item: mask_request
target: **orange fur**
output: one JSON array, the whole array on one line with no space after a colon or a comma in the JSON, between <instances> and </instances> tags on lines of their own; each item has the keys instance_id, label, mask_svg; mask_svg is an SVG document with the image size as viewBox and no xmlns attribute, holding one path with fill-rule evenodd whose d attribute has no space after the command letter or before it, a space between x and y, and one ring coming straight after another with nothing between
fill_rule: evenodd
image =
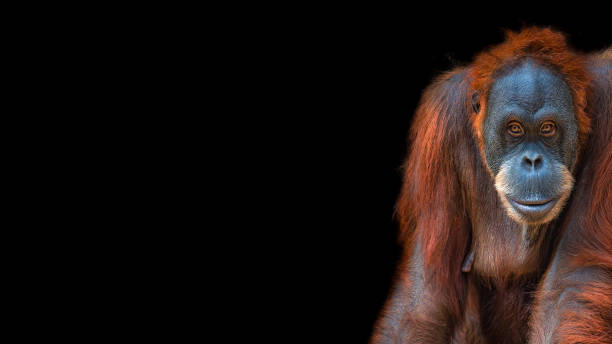
<instances>
[{"instance_id":1,"label":"orange fur","mask_svg":"<svg viewBox=\"0 0 612 344\"><path fill-rule=\"evenodd\" d=\"M448 303L452 309L451 313L458 318L461 310L457 302L462 289L460 270L454 267L462 261L468 243L469 234L467 230L460 203L454 201L461 197L459 186L456 182L455 167L450 159L454 145L448 134L459 129L455 122L468 114L464 100L468 95L469 86L462 75L459 85L448 86L449 80L460 76L465 71L460 70L441 76L425 93L416 115L411 136L413 141L405 169L404 184L397 209L403 238L409 243L420 240L425 263L432 273L428 277L436 284L449 286Z\"/></svg>"}]
</instances>

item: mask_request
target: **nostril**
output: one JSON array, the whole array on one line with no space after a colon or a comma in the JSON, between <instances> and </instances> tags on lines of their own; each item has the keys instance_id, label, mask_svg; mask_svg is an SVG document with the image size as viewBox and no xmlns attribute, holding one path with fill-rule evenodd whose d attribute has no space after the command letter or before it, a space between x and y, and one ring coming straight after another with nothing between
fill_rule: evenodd
<instances>
[{"instance_id":1,"label":"nostril","mask_svg":"<svg viewBox=\"0 0 612 344\"><path fill-rule=\"evenodd\" d=\"M539 155L533 162L534 169L539 169L541 167L542 163L542 159Z\"/></svg>"}]
</instances>

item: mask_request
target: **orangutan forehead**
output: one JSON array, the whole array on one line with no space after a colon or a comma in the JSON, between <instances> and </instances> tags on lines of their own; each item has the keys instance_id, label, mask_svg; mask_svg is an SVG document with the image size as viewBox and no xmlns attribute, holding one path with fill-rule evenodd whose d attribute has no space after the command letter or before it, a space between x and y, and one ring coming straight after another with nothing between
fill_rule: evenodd
<instances>
[{"instance_id":1,"label":"orangutan forehead","mask_svg":"<svg viewBox=\"0 0 612 344\"><path fill-rule=\"evenodd\" d=\"M560 75L556 72L546 67L536 63L526 58L525 60L498 79L493 84L489 96L489 104L506 107L515 107L521 109L526 112L533 113L539 109L547 107L565 112L570 112L573 106L570 88Z\"/></svg>"}]
</instances>

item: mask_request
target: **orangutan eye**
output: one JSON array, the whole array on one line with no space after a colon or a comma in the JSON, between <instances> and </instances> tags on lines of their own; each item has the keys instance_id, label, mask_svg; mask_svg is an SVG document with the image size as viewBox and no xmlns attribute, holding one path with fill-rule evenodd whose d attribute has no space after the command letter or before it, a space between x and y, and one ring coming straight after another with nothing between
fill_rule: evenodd
<instances>
[{"instance_id":1,"label":"orangutan eye","mask_svg":"<svg viewBox=\"0 0 612 344\"><path fill-rule=\"evenodd\" d=\"M508 123L507 129L509 134L514 137L519 137L523 135L524 133L523 126L522 128L521 124L515 121Z\"/></svg>"},{"instance_id":2,"label":"orangutan eye","mask_svg":"<svg viewBox=\"0 0 612 344\"><path fill-rule=\"evenodd\" d=\"M540 129L540 133L542 136L549 137L554 135L556 131L556 126L554 122L551 121L547 121L542 124Z\"/></svg>"}]
</instances>

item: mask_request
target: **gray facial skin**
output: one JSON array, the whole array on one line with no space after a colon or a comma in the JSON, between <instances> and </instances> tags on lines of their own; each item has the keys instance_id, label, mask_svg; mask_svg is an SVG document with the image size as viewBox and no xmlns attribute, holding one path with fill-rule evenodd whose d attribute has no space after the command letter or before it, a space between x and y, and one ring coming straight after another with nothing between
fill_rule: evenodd
<instances>
[{"instance_id":1,"label":"gray facial skin","mask_svg":"<svg viewBox=\"0 0 612 344\"><path fill-rule=\"evenodd\" d=\"M532 224L548 222L558 214L571 189L573 180L570 172L576 158L578 129L570 88L557 73L527 58L495 82L489 93L486 116L483 125L483 133L485 152L488 168L496 179L496 187L511 217L519 222ZM542 124L546 121L552 121L556 127L555 134L547 138L541 133ZM513 137L508 131L508 125L513 122L519 122L523 129L522 137Z\"/></svg>"}]
</instances>

